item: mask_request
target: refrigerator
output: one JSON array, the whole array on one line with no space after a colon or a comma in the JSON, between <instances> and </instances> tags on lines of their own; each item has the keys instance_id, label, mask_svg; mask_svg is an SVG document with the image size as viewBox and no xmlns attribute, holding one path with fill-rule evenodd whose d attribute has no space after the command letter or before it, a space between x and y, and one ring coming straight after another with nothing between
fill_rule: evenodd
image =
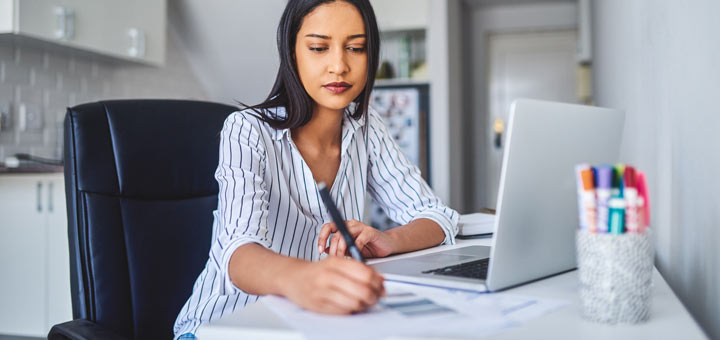
<instances>
[{"instance_id":1,"label":"refrigerator","mask_svg":"<svg viewBox=\"0 0 720 340\"><path fill-rule=\"evenodd\" d=\"M424 179L429 183L430 179L430 157L428 144L429 138L429 84L424 83L420 84L399 84L375 86L370 99L370 105L382 118L390 134L411 163L418 167ZM368 190L364 222L380 230L386 230L399 225L390 219L377 202L371 198Z\"/></svg>"}]
</instances>

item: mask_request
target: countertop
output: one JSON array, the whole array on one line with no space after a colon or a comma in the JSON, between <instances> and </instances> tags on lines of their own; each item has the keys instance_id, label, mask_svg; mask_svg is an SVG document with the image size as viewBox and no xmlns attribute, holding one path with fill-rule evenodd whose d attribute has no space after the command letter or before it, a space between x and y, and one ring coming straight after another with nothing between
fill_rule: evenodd
<instances>
[{"instance_id":1,"label":"countertop","mask_svg":"<svg viewBox=\"0 0 720 340\"><path fill-rule=\"evenodd\" d=\"M13 174L28 174L39 173L37 174L46 173L61 173L65 170L63 166L47 165L33 165L31 166L25 166L10 168L4 166L0 166L0 175Z\"/></svg>"}]
</instances>

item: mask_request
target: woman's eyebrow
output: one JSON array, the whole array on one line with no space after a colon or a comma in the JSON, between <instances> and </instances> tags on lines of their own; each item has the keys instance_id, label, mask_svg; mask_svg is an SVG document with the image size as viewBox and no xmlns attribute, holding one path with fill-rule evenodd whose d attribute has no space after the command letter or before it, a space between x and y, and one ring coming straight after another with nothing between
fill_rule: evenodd
<instances>
[{"instance_id":1,"label":"woman's eyebrow","mask_svg":"<svg viewBox=\"0 0 720 340\"><path fill-rule=\"evenodd\" d=\"M314 34L314 33L312 34L307 34L306 37L312 37L324 39L330 39L330 37L326 35Z\"/></svg>"},{"instance_id":2,"label":"woman's eyebrow","mask_svg":"<svg viewBox=\"0 0 720 340\"><path fill-rule=\"evenodd\" d=\"M324 39L328 40L332 38L330 36L312 33L310 34L308 34L304 37L311 37ZM354 35L349 35L347 38L348 40L353 39L360 38L364 38L367 36L364 34L356 34Z\"/></svg>"}]
</instances>

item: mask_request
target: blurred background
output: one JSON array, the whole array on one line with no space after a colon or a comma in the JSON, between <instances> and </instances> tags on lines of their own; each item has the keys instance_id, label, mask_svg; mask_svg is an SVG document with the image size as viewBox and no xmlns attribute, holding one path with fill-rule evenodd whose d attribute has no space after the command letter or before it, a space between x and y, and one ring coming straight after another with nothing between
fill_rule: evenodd
<instances>
[{"instance_id":1,"label":"blurred background","mask_svg":"<svg viewBox=\"0 0 720 340\"><path fill-rule=\"evenodd\" d=\"M374 0L374 7L382 35L381 63L372 100L373 107L384 116L391 133L441 198L463 214L495 207L509 107L514 98L525 97L619 108L627 112L621 160L648 172L658 269L710 338L720 338L720 174L720 111L714 97L720 92L720 20L720 2L712 0ZM43 337L51 325L71 319L66 223L62 169L62 122L67 107L104 99L169 98L205 100L234 104L260 102L269 94L278 66L274 32L287 0L0 0L0 256L3 283L0 287L0 339L12 339L8 335ZM371 201L366 220L381 228L393 225ZM22 160L12 168L15 154L29 154L40 163ZM547 150L549 163L554 150Z\"/></svg>"}]
</instances>

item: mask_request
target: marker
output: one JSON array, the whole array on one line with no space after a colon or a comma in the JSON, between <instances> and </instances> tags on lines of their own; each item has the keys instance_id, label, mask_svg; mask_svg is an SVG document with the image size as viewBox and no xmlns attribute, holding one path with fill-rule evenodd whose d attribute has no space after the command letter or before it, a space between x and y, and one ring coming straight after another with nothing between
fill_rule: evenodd
<instances>
[{"instance_id":1,"label":"marker","mask_svg":"<svg viewBox=\"0 0 720 340\"><path fill-rule=\"evenodd\" d=\"M612 182L614 169L610 166L601 166L597 168L597 187L596 191L597 195L597 228L599 233L607 233L609 230L609 213L608 202L612 194Z\"/></svg>"},{"instance_id":2,"label":"marker","mask_svg":"<svg viewBox=\"0 0 720 340\"><path fill-rule=\"evenodd\" d=\"M624 171L626 167L623 163L617 163L616 165L615 163L615 168L620 176L621 179L624 174Z\"/></svg>"},{"instance_id":3,"label":"marker","mask_svg":"<svg viewBox=\"0 0 720 340\"><path fill-rule=\"evenodd\" d=\"M623 175L625 167L623 164L618 163L614 167L613 179L612 188L612 197L618 197L623 198Z\"/></svg>"},{"instance_id":4,"label":"marker","mask_svg":"<svg viewBox=\"0 0 720 340\"><path fill-rule=\"evenodd\" d=\"M594 183L596 187L598 182L597 174L597 167L592 166L591 168L593 177L593 183Z\"/></svg>"},{"instance_id":5,"label":"marker","mask_svg":"<svg viewBox=\"0 0 720 340\"><path fill-rule=\"evenodd\" d=\"M582 183L582 193L581 191L582 208L584 220L581 220L581 228L595 234L597 231L596 202L592 169L588 167L580 169L580 176Z\"/></svg>"},{"instance_id":6,"label":"marker","mask_svg":"<svg viewBox=\"0 0 720 340\"><path fill-rule=\"evenodd\" d=\"M582 230L587 230L587 226L583 201L583 192L584 190L582 176L582 171L591 167L588 164L584 163L575 166L576 183L577 193L578 206L579 218L579 228Z\"/></svg>"},{"instance_id":7,"label":"marker","mask_svg":"<svg viewBox=\"0 0 720 340\"><path fill-rule=\"evenodd\" d=\"M639 225L639 232L644 232L646 228L648 228L650 224L650 203L648 190L645 173L641 171L637 171L637 176L636 183L639 199L641 201L640 210L638 214L640 220Z\"/></svg>"},{"instance_id":8,"label":"marker","mask_svg":"<svg viewBox=\"0 0 720 340\"><path fill-rule=\"evenodd\" d=\"M342 235L348 247L349 252L354 259L361 262L365 262L364 258L355 244L354 240L337 208L333 202L324 182L320 182L318 185L319 192L322 199L339 231Z\"/></svg>"},{"instance_id":9,"label":"marker","mask_svg":"<svg viewBox=\"0 0 720 340\"><path fill-rule=\"evenodd\" d=\"M612 234L621 234L624 232L625 214L625 206L626 204L624 198L611 198L609 201L609 216L610 222L609 226L610 228L609 232Z\"/></svg>"},{"instance_id":10,"label":"marker","mask_svg":"<svg viewBox=\"0 0 720 340\"><path fill-rule=\"evenodd\" d=\"M636 233L640 231L638 216L638 211L637 207L638 203L638 193L636 185L636 173L635 168L631 166L626 166L624 173L624 197L626 201L626 209L625 211L626 217L625 221L627 232L632 233Z\"/></svg>"}]
</instances>

